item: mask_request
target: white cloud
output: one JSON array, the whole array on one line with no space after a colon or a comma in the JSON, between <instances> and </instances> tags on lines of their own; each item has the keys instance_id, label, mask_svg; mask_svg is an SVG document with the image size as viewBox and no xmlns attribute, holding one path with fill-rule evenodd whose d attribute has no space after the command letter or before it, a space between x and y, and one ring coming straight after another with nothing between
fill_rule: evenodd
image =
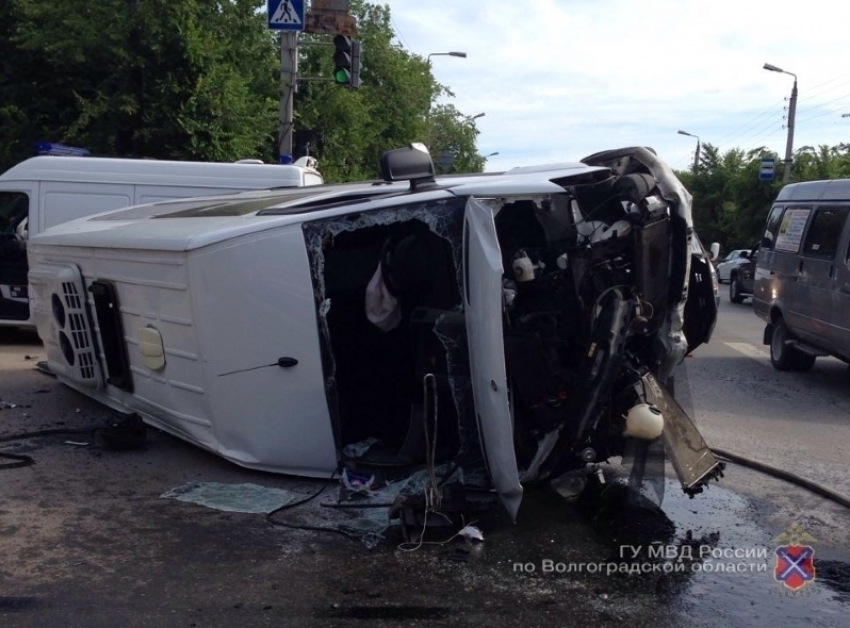
<instances>
[{"instance_id":1,"label":"white cloud","mask_svg":"<svg viewBox=\"0 0 850 628\"><path fill-rule=\"evenodd\" d=\"M468 58L432 57L434 77L455 92L454 104L466 114L487 113L477 121L481 153L500 152L487 165L492 170L543 162L576 160L599 150L630 145L652 145L671 166L684 169L691 162L696 140L676 134L682 128L723 149L765 146L784 155L786 135L782 125L794 78L761 69L765 61L797 73L800 82L794 146L842 143L850 137L850 119L839 114L850 111L850 71L844 64L850 56L850 41L842 18L847 2L836 0L811 0L804 5L746 0L644 0L523 0L509 3L504 0L390 0L393 22L401 42L417 55L456 50L467 52Z\"/></svg>"}]
</instances>

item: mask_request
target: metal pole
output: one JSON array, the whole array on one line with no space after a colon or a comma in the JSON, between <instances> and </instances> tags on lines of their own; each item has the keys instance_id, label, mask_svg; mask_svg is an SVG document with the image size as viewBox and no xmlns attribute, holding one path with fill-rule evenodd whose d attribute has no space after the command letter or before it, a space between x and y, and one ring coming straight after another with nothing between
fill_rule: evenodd
<instances>
[{"instance_id":1,"label":"metal pole","mask_svg":"<svg viewBox=\"0 0 850 628\"><path fill-rule=\"evenodd\" d=\"M793 157L793 143L795 120L796 104L798 92L796 75L794 81L789 107L788 126L788 132L785 159L785 165L783 173L783 182L788 182L791 170Z\"/></svg>"},{"instance_id":2,"label":"metal pole","mask_svg":"<svg viewBox=\"0 0 850 628\"><path fill-rule=\"evenodd\" d=\"M279 157L292 154L293 124L293 96L295 91L297 76L297 32L284 30L281 34L281 91L278 151Z\"/></svg>"},{"instance_id":3,"label":"metal pole","mask_svg":"<svg viewBox=\"0 0 850 628\"><path fill-rule=\"evenodd\" d=\"M695 154L693 169L695 175L697 172L699 162L700 150L700 142L698 138Z\"/></svg>"}]
</instances>

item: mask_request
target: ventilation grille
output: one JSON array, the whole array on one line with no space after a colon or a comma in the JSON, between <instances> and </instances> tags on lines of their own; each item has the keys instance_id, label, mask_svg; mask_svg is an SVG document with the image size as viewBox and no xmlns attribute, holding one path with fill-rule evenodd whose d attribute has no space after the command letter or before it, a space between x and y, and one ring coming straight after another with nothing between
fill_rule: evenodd
<instances>
[{"instance_id":1,"label":"ventilation grille","mask_svg":"<svg viewBox=\"0 0 850 628\"><path fill-rule=\"evenodd\" d=\"M66 281L61 283L66 313L58 323L64 322L64 329L60 333L60 343L67 363L77 369L77 376L82 380L93 382L97 379L95 355L85 312L85 302L75 282ZM62 342L61 336L64 332L65 337L70 339L69 343Z\"/></svg>"}]
</instances>

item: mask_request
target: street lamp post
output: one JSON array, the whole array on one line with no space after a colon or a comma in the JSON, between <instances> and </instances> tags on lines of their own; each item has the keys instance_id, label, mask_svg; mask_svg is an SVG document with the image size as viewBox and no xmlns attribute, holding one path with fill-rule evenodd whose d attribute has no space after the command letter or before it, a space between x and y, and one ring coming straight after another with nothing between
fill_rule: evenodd
<instances>
[{"instance_id":1,"label":"street lamp post","mask_svg":"<svg viewBox=\"0 0 850 628\"><path fill-rule=\"evenodd\" d=\"M790 175L791 167L793 159L793 138L794 134L796 106L798 91L796 74L784 70L766 62L762 68L770 71L788 74L794 77L794 81L789 105L788 122L787 126L788 130L783 175L783 182L788 182Z\"/></svg>"},{"instance_id":2,"label":"street lamp post","mask_svg":"<svg viewBox=\"0 0 850 628\"><path fill-rule=\"evenodd\" d=\"M430 60L432 56L448 56L460 58L467 58L467 52L457 51L451 51L449 52L440 52L430 53L426 56L426 60L430 69L431 64ZM429 99L429 106L426 118L427 126L427 131L426 144L430 152L431 144L431 102Z\"/></svg>"},{"instance_id":3,"label":"street lamp post","mask_svg":"<svg viewBox=\"0 0 850 628\"><path fill-rule=\"evenodd\" d=\"M699 162L700 150L700 140L699 136L692 134L682 130L679 130L678 133L679 134L696 138L697 140L696 150L695 153L693 167L694 174L698 173L697 172Z\"/></svg>"}]
</instances>

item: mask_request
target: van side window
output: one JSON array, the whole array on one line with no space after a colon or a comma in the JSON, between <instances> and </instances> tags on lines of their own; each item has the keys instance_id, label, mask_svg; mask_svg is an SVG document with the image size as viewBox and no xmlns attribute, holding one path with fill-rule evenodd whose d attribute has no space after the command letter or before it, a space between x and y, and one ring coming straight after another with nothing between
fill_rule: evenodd
<instances>
[{"instance_id":1,"label":"van side window","mask_svg":"<svg viewBox=\"0 0 850 628\"><path fill-rule=\"evenodd\" d=\"M29 203L29 199L27 194L20 192L0 192L0 234L10 237L17 235L23 238L26 238L26 221L28 217Z\"/></svg>"},{"instance_id":2,"label":"van side window","mask_svg":"<svg viewBox=\"0 0 850 628\"><path fill-rule=\"evenodd\" d=\"M838 246L850 208L837 208L835 209L819 209L815 212L804 243L803 254L807 256L833 260L838 252Z\"/></svg>"},{"instance_id":3,"label":"van side window","mask_svg":"<svg viewBox=\"0 0 850 628\"><path fill-rule=\"evenodd\" d=\"M776 238L779 228L782 215L784 208L782 205L777 205L772 208L767 221L764 235L761 240L761 248L771 250L773 249Z\"/></svg>"}]
</instances>

